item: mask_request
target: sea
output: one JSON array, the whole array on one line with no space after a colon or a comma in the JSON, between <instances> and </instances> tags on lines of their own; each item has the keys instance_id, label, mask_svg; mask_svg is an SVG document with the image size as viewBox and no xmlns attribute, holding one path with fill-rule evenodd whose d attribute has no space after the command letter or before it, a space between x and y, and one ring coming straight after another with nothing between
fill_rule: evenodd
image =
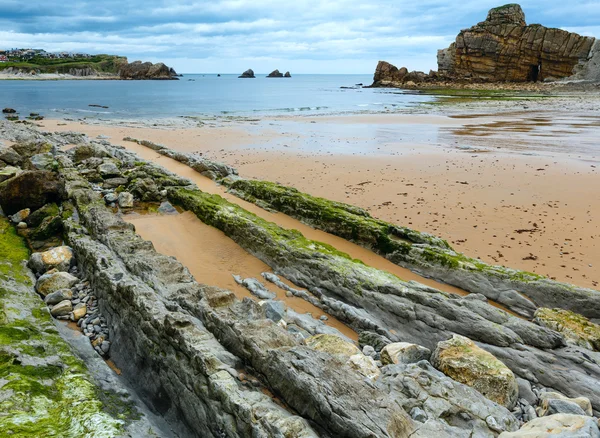
<instances>
[{"instance_id":1,"label":"sea","mask_svg":"<svg viewBox=\"0 0 600 438\"><path fill-rule=\"evenodd\" d=\"M14 108L23 116L33 112L51 118L146 119L184 117L241 117L250 118L268 115L297 114L307 115L390 112L412 107L432 100L431 96L395 89L374 89L361 87L372 84L372 75L317 75L311 74L295 75L291 78L267 78L262 74L253 79L243 79L231 74L186 74L175 81L60 80L0 80L0 107Z\"/></svg>"}]
</instances>

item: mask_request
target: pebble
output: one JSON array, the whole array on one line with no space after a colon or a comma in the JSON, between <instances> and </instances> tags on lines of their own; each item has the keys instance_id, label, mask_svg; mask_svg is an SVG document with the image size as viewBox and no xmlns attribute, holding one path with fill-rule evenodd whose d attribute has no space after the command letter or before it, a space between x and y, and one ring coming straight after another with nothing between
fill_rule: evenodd
<instances>
[{"instance_id":1,"label":"pebble","mask_svg":"<svg viewBox=\"0 0 600 438\"><path fill-rule=\"evenodd\" d=\"M27 228L27 224L24 222L20 222L17 224L17 228L21 229L25 229Z\"/></svg>"}]
</instances>

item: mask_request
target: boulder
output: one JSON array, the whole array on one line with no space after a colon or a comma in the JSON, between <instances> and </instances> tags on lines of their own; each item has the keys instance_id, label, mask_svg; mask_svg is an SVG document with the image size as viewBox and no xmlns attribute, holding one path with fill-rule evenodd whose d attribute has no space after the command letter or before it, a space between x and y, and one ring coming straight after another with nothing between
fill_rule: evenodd
<instances>
[{"instance_id":1,"label":"boulder","mask_svg":"<svg viewBox=\"0 0 600 438\"><path fill-rule=\"evenodd\" d=\"M80 303L74 307L73 312L73 319L76 323L80 319L85 316L87 312L87 308L86 304Z\"/></svg>"},{"instance_id":2,"label":"boulder","mask_svg":"<svg viewBox=\"0 0 600 438\"><path fill-rule=\"evenodd\" d=\"M30 240L35 241L44 241L48 239L61 233L63 224L61 216L48 216L43 219L41 224L32 231L29 236Z\"/></svg>"},{"instance_id":3,"label":"boulder","mask_svg":"<svg viewBox=\"0 0 600 438\"><path fill-rule=\"evenodd\" d=\"M23 163L23 159L20 154L13 149L13 148L0 145L0 160L10 165L15 166L19 166Z\"/></svg>"},{"instance_id":4,"label":"boulder","mask_svg":"<svg viewBox=\"0 0 600 438\"><path fill-rule=\"evenodd\" d=\"M362 375L370 379L375 379L380 376L381 372L377 366L373 358L366 356L361 353L350 356L348 360L347 364L352 368Z\"/></svg>"},{"instance_id":5,"label":"boulder","mask_svg":"<svg viewBox=\"0 0 600 438\"><path fill-rule=\"evenodd\" d=\"M5 114L15 114L16 112L16 110L12 108L5 108L1 111Z\"/></svg>"},{"instance_id":6,"label":"boulder","mask_svg":"<svg viewBox=\"0 0 600 438\"><path fill-rule=\"evenodd\" d=\"M44 302L48 305L55 305L63 301L67 300L71 300L73 297L73 292L69 289L61 289L47 295L44 299Z\"/></svg>"},{"instance_id":7,"label":"boulder","mask_svg":"<svg viewBox=\"0 0 600 438\"><path fill-rule=\"evenodd\" d=\"M34 228L40 226L44 220L49 217L54 217L60 215L60 210L57 204L53 203L49 203L31 213L25 220L28 226Z\"/></svg>"},{"instance_id":8,"label":"boulder","mask_svg":"<svg viewBox=\"0 0 600 438\"><path fill-rule=\"evenodd\" d=\"M392 341L384 336L374 332L364 330L359 333L359 344L361 348L367 345L373 347L376 352L380 352L385 346L392 343Z\"/></svg>"},{"instance_id":9,"label":"boulder","mask_svg":"<svg viewBox=\"0 0 600 438\"><path fill-rule=\"evenodd\" d=\"M503 432L498 438L595 438L600 438L600 430L597 422L594 418L586 416L567 414L555 414L545 417L540 417L524 424L522 428L515 432Z\"/></svg>"},{"instance_id":10,"label":"boulder","mask_svg":"<svg viewBox=\"0 0 600 438\"><path fill-rule=\"evenodd\" d=\"M134 198L132 194L128 192L120 192L118 196L118 201L119 207L124 208L132 208L134 205Z\"/></svg>"},{"instance_id":11,"label":"boulder","mask_svg":"<svg viewBox=\"0 0 600 438\"><path fill-rule=\"evenodd\" d=\"M103 183L103 188L108 189L114 189L120 186L126 186L129 182L127 178L121 177L112 177L114 178L109 178L104 180Z\"/></svg>"},{"instance_id":12,"label":"boulder","mask_svg":"<svg viewBox=\"0 0 600 438\"><path fill-rule=\"evenodd\" d=\"M132 194L137 198L145 202L159 201L161 198L160 192L156 183L150 178L139 178L132 183L129 189Z\"/></svg>"},{"instance_id":13,"label":"boulder","mask_svg":"<svg viewBox=\"0 0 600 438\"><path fill-rule=\"evenodd\" d=\"M276 300L268 300L261 303L262 306L265 310L265 314L267 318L275 322L279 321L284 317L286 309L284 302Z\"/></svg>"},{"instance_id":14,"label":"boulder","mask_svg":"<svg viewBox=\"0 0 600 438\"><path fill-rule=\"evenodd\" d=\"M120 177L121 173L119 169L115 163L111 162L104 162L98 166L98 170L101 176L106 179L109 178Z\"/></svg>"},{"instance_id":15,"label":"boulder","mask_svg":"<svg viewBox=\"0 0 600 438\"><path fill-rule=\"evenodd\" d=\"M57 175L48 171L24 171L13 178L0 183L0 205L6 214L13 214L20 210L27 208L34 210L39 208L48 203L60 201L64 198L64 186L62 182L58 180Z\"/></svg>"},{"instance_id":16,"label":"boulder","mask_svg":"<svg viewBox=\"0 0 600 438\"><path fill-rule=\"evenodd\" d=\"M288 71L284 74L284 78L291 78L291 75L289 71Z\"/></svg>"},{"instance_id":17,"label":"boulder","mask_svg":"<svg viewBox=\"0 0 600 438\"><path fill-rule=\"evenodd\" d=\"M540 393L540 407L542 408L538 415L542 416L551 414L546 413L544 406L552 404L548 402L556 400L562 401L574 404L578 406L582 410L584 415L592 416L593 412L591 403L589 399L585 397L581 397L571 398L567 397L560 393L551 391L549 391Z\"/></svg>"},{"instance_id":18,"label":"boulder","mask_svg":"<svg viewBox=\"0 0 600 438\"><path fill-rule=\"evenodd\" d=\"M9 217L14 224L24 221L29 217L31 210L28 208L21 210Z\"/></svg>"},{"instance_id":19,"label":"boulder","mask_svg":"<svg viewBox=\"0 0 600 438\"><path fill-rule=\"evenodd\" d=\"M385 365L403 363L407 364L419 362L422 360L428 360L431 356L431 350L420 345L403 342L398 342L396 343L388 344L382 349L380 355L382 364Z\"/></svg>"},{"instance_id":20,"label":"boulder","mask_svg":"<svg viewBox=\"0 0 600 438\"><path fill-rule=\"evenodd\" d=\"M356 354L362 354L358 348L353 344L340 338L339 336L327 334L318 334L305 340L305 344L313 349L326 352L331 354L342 355L348 358Z\"/></svg>"},{"instance_id":21,"label":"boulder","mask_svg":"<svg viewBox=\"0 0 600 438\"><path fill-rule=\"evenodd\" d=\"M53 316L55 317L68 315L72 310L72 304L70 300L64 300L53 306L50 311Z\"/></svg>"},{"instance_id":22,"label":"boulder","mask_svg":"<svg viewBox=\"0 0 600 438\"><path fill-rule=\"evenodd\" d=\"M458 335L453 335L451 339L439 342L431 358L432 365L453 379L472 387L491 400L510 409L515 406L518 396L518 385L513 372L493 355L477 346L468 338Z\"/></svg>"},{"instance_id":23,"label":"boulder","mask_svg":"<svg viewBox=\"0 0 600 438\"><path fill-rule=\"evenodd\" d=\"M16 167L11 166L7 166L1 169L0 170L0 183L1 183L17 175L21 172L21 169Z\"/></svg>"},{"instance_id":24,"label":"boulder","mask_svg":"<svg viewBox=\"0 0 600 438\"><path fill-rule=\"evenodd\" d=\"M48 152L49 153L34 154L29 160L29 168L32 170L53 170L57 164L52 153Z\"/></svg>"},{"instance_id":25,"label":"boulder","mask_svg":"<svg viewBox=\"0 0 600 438\"><path fill-rule=\"evenodd\" d=\"M254 73L252 69L249 69L247 70L238 77L240 78L255 78L255 77Z\"/></svg>"},{"instance_id":26,"label":"boulder","mask_svg":"<svg viewBox=\"0 0 600 438\"><path fill-rule=\"evenodd\" d=\"M74 260L72 249L66 246L62 246L60 247L54 248L44 252L32 254L28 263L28 265L36 274L42 274L52 269L64 272L67 272L73 264Z\"/></svg>"},{"instance_id":27,"label":"boulder","mask_svg":"<svg viewBox=\"0 0 600 438\"><path fill-rule=\"evenodd\" d=\"M70 288L78 282L78 279L72 275L66 272L55 272L42 275L36 282L36 289L44 298L51 293L63 289Z\"/></svg>"},{"instance_id":28,"label":"boulder","mask_svg":"<svg viewBox=\"0 0 600 438\"><path fill-rule=\"evenodd\" d=\"M593 323L587 318L571 311L560 309L539 308L535 313L534 322L540 325L559 332L563 334L569 343L592 350L600 351L600 325Z\"/></svg>"}]
</instances>

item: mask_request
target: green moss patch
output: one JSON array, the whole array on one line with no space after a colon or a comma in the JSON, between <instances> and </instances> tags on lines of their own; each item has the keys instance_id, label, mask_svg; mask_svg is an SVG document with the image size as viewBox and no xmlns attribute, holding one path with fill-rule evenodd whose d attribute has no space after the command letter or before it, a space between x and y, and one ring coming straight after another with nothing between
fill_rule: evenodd
<instances>
[{"instance_id":1,"label":"green moss patch","mask_svg":"<svg viewBox=\"0 0 600 438\"><path fill-rule=\"evenodd\" d=\"M33 283L24 265L29 256L25 243L15 232L6 218L0 218L0 413L0 437L112 437L120 435L123 430L123 421L107 412L109 405L101 400L97 389L90 379L84 364L73 354L68 345L59 335L43 302L33 290Z\"/></svg>"}]
</instances>

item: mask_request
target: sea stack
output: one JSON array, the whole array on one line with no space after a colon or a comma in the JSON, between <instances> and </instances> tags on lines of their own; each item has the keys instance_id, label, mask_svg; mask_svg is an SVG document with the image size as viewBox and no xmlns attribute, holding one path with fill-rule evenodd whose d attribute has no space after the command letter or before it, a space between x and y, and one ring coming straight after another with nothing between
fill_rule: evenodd
<instances>
[{"instance_id":1,"label":"sea stack","mask_svg":"<svg viewBox=\"0 0 600 438\"><path fill-rule=\"evenodd\" d=\"M248 69L237 78L255 78L255 75L253 70L252 69Z\"/></svg>"},{"instance_id":2,"label":"sea stack","mask_svg":"<svg viewBox=\"0 0 600 438\"><path fill-rule=\"evenodd\" d=\"M437 52L438 71L432 71L428 74L421 72L410 72L404 67L399 69L384 61L380 61L376 69L373 86L409 87L425 83L435 84L453 82L549 82L567 78L596 82L600 81L600 42L592 37L583 36L560 29L548 28L538 24L526 24L524 12L518 4L509 4L490 9L485 20L470 28L460 31L455 40L449 47Z\"/></svg>"}]
</instances>

